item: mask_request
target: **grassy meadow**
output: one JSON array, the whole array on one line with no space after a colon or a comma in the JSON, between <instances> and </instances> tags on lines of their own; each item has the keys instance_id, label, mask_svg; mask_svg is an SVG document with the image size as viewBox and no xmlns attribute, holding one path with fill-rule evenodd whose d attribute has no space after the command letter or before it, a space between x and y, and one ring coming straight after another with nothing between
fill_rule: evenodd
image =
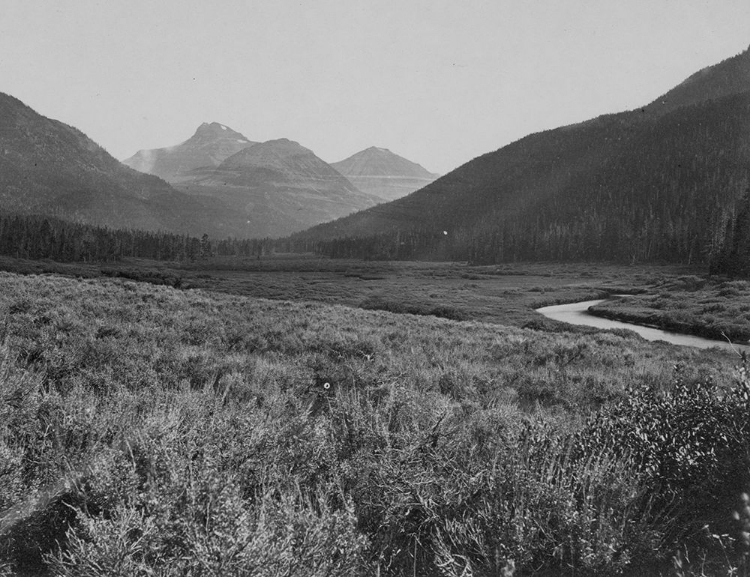
<instances>
[{"instance_id":1,"label":"grassy meadow","mask_svg":"<svg viewBox=\"0 0 750 577\"><path fill-rule=\"evenodd\" d=\"M549 305L604 297L610 294L650 292L673 279L699 272L695 268L675 266L623 266L603 264L534 264L528 263L482 266L473 266L462 263L442 263L330 259L313 255L279 255L260 259L219 257L187 262L166 263L139 259L128 259L115 263L65 263L16 259L0 256L0 270L25 274L53 273L84 278L121 278L186 289L196 288L239 295L280 300L310 301L401 313L436 316L456 320L471 320L515 326L545 323L548 329L554 325L534 313L532 309Z\"/></svg>"},{"instance_id":2,"label":"grassy meadow","mask_svg":"<svg viewBox=\"0 0 750 577\"><path fill-rule=\"evenodd\" d=\"M113 267L4 261L3 266L30 274L0 274L0 575L384 576L725 574L746 569L741 529L750 529L750 511L740 497L750 486L750 380L739 358L724 352L646 342L629 331L600 332L553 323L532 312L533 307L620 291L636 292L685 272L681 270L562 266L474 267L452 265L266 260L241 264L213 262L173 268L132 262Z\"/></svg>"}]
</instances>

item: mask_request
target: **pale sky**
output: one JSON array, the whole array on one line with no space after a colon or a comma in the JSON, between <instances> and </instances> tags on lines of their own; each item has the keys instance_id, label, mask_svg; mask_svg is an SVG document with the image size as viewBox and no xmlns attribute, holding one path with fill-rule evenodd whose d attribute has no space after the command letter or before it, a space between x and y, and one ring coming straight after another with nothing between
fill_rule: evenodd
<instances>
[{"instance_id":1,"label":"pale sky","mask_svg":"<svg viewBox=\"0 0 750 577\"><path fill-rule=\"evenodd\" d=\"M41 114L76 126L120 160L142 149L169 146L187 140L202 122L222 122L256 142L285 137L299 142L332 163L370 146L385 147L433 171L445 173L477 156L535 132L646 104L701 68L737 54L750 46L750 0L296 0L0 0L0 91L13 95Z\"/></svg>"}]
</instances>

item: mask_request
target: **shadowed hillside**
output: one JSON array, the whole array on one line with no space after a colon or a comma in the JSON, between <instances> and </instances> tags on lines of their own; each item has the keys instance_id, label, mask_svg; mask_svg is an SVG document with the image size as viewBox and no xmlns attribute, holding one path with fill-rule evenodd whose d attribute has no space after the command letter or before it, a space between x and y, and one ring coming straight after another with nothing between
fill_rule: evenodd
<instances>
[{"instance_id":1,"label":"shadowed hillside","mask_svg":"<svg viewBox=\"0 0 750 577\"><path fill-rule=\"evenodd\" d=\"M661 260L705 264L720 250L726 223L734 214L736 202L749 183L750 166L750 52L745 52L693 76L647 108L601 117L580 124L534 134L471 161L410 196L310 230L295 239L334 256L361 256L377 258L427 258L498 262L525 259L549 260L610 259L627 262Z\"/></svg>"},{"instance_id":2,"label":"shadowed hillside","mask_svg":"<svg viewBox=\"0 0 750 577\"><path fill-rule=\"evenodd\" d=\"M210 227L210 213L188 197L176 191L161 179L140 173L121 164L102 148L76 129L58 121L43 117L13 97L0 93L0 206L5 212L45 214L90 224L178 232L215 232Z\"/></svg>"}]
</instances>

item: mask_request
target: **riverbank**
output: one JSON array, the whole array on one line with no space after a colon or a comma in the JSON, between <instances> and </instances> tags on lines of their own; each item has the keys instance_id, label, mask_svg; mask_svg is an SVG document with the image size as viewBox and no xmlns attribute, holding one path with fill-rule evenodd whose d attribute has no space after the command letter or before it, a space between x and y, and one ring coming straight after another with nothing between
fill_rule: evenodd
<instances>
[{"instance_id":1,"label":"riverbank","mask_svg":"<svg viewBox=\"0 0 750 577\"><path fill-rule=\"evenodd\" d=\"M704 349L717 348L735 353L750 352L750 346L706 338L694 335L662 330L656 327L610 319L600 316L592 315L588 310L606 301L602 299L542 307L535 311L552 320L570 325L590 327L606 330L624 330L633 332L649 341L662 341L681 346L695 347Z\"/></svg>"},{"instance_id":2,"label":"riverbank","mask_svg":"<svg viewBox=\"0 0 750 577\"><path fill-rule=\"evenodd\" d=\"M692 276L666 280L654 287L654 293L619 297L603 301L591 307L589 313L603 318L653 327L667 331L693 335L718 341L747 344L750 339L750 282L719 280Z\"/></svg>"}]
</instances>

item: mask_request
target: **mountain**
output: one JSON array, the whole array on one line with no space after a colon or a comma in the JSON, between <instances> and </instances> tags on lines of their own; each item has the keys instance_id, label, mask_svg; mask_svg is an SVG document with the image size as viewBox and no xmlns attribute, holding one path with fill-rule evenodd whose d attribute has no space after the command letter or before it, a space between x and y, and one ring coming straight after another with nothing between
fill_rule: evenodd
<instances>
[{"instance_id":1,"label":"mountain","mask_svg":"<svg viewBox=\"0 0 750 577\"><path fill-rule=\"evenodd\" d=\"M708 263L721 248L727 222L735 216L738 202L750 180L750 49L698 73L647 106L632 111L602 116L579 124L533 134L469 162L409 196L309 230L295 236L295 240L320 243L318 249L336 256L367 256L375 258L421 258L468 260L487 263L517 260L615 260L620 262L653 261Z\"/></svg>"},{"instance_id":2,"label":"mountain","mask_svg":"<svg viewBox=\"0 0 750 577\"><path fill-rule=\"evenodd\" d=\"M361 192L337 171L299 143L284 138L248 146L227 158L215 168L203 167L184 174L189 177L176 187L208 206L220 206L224 212L232 215L232 226L243 228L245 235L255 237L274 237L283 236L373 206L382 200L377 197Z\"/></svg>"},{"instance_id":3,"label":"mountain","mask_svg":"<svg viewBox=\"0 0 750 577\"><path fill-rule=\"evenodd\" d=\"M394 200L405 196L421 188L434 181L439 175L429 172L420 165L410 161L384 148L371 147L353 155L346 159L332 164L332 166L347 178L360 190L378 196L387 201Z\"/></svg>"},{"instance_id":4,"label":"mountain","mask_svg":"<svg viewBox=\"0 0 750 577\"><path fill-rule=\"evenodd\" d=\"M216 167L227 158L245 148L256 144L241 134L222 124L214 122L202 124L191 138L180 144L166 148L141 150L131 157L122 161L123 163L140 172L156 175L170 182L181 182L192 179L188 175L192 170L208 167Z\"/></svg>"},{"instance_id":5,"label":"mountain","mask_svg":"<svg viewBox=\"0 0 750 577\"><path fill-rule=\"evenodd\" d=\"M183 233L214 233L211 223L212 213L189 197L177 191L158 177L143 174L123 165L80 131L61 122L42 116L12 96L0 92L0 210L9 213L48 215L83 223L122 228L136 228L146 230L162 230Z\"/></svg>"},{"instance_id":6,"label":"mountain","mask_svg":"<svg viewBox=\"0 0 750 577\"><path fill-rule=\"evenodd\" d=\"M189 140L174 147L152 151L150 169L172 178L179 190L157 176L142 173L119 162L80 131L61 122L44 117L13 97L0 93L0 211L5 213L34 214L87 224L119 228L169 232L197 236L208 234L211 238L281 236L375 205L379 199L358 191L350 182L308 150L293 142L283 140L260 144L250 142L239 133L217 123L203 124ZM142 151L130 163L144 168L149 155Z\"/></svg>"},{"instance_id":7,"label":"mountain","mask_svg":"<svg viewBox=\"0 0 750 577\"><path fill-rule=\"evenodd\" d=\"M678 108L747 91L750 84L750 59L748 55L748 51L727 59L716 65L705 68L692 75L673 89L657 99L646 107L649 112L662 114Z\"/></svg>"}]
</instances>

